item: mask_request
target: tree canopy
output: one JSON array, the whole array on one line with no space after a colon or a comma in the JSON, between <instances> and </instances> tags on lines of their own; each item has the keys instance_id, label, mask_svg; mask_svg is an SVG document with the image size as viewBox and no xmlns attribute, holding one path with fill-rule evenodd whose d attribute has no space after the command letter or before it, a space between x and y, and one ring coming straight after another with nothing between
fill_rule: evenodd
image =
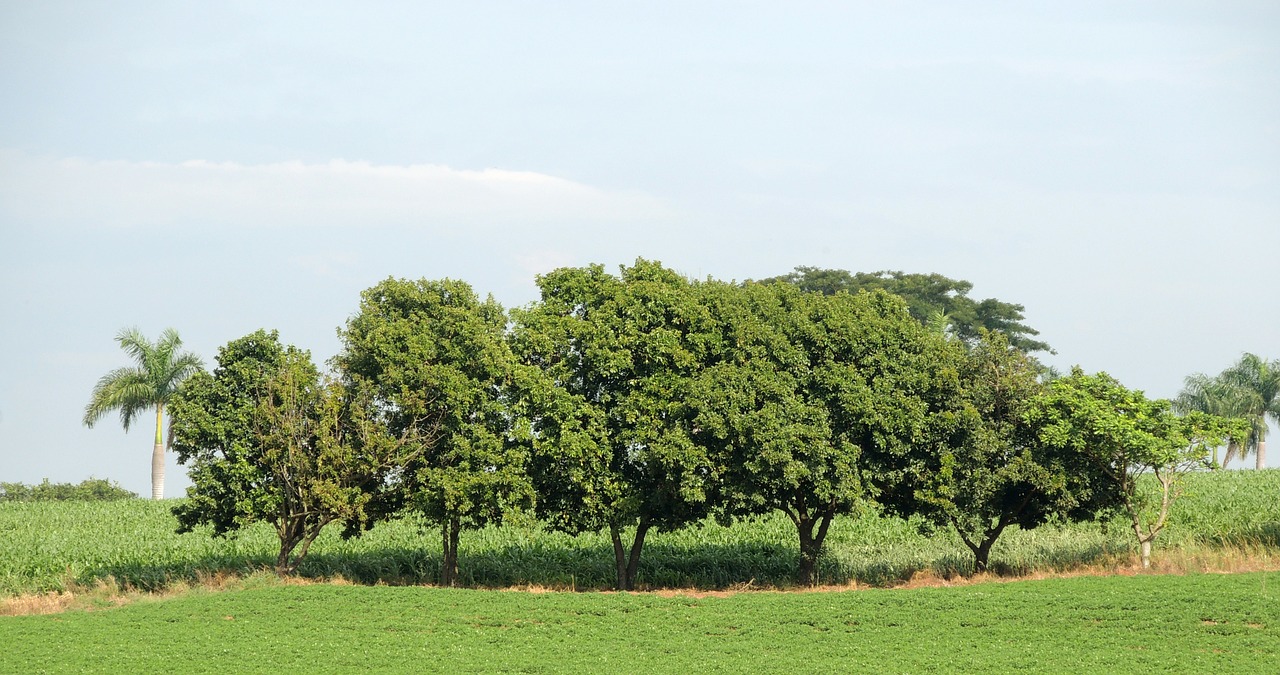
<instances>
[{"instance_id":1,"label":"tree canopy","mask_svg":"<svg viewBox=\"0 0 1280 675\"><path fill-rule=\"evenodd\" d=\"M517 365L505 338L506 314L492 298L481 301L467 283L455 280L415 281L388 279L362 293L360 309L342 332L344 351L336 360L339 370L351 385L367 384L393 435L415 434L422 442L421 452L402 469L397 486L398 500L441 528L444 549L441 582L451 586L457 574L457 550L461 530L501 523L507 512L532 509L533 491L526 471L528 445L512 441L518 429L509 398Z\"/></svg>"},{"instance_id":2,"label":"tree canopy","mask_svg":"<svg viewBox=\"0 0 1280 675\"><path fill-rule=\"evenodd\" d=\"M1050 446L1084 454L1112 483L1140 547L1142 566L1149 566L1151 544L1167 524L1170 510L1182 491L1186 472L1210 466L1209 451L1227 438L1246 433L1247 421L1194 411L1182 416L1175 413L1169 400L1147 398L1142 392L1128 389L1107 374L1086 375L1078 366L1069 376L1052 381L1031 410L1029 418L1039 425L1040 440ZM1138 480L1146 473L1156 478L1151 483Z\"/></svg>"},{"instance_id":3,"label":"tree canopy","mask_svg":"<svg viewBox=\"0 0 1280 675\"><path fill-rule=\"evenodd\" d=\"M903 515L919 515L935 525L953 527L974 555L976 572L986 571L992 546L1009 525L1032 529L1055 517L1065 520L1090 520L1114 504L1114 492L1106 476L1087 456L1073 448L1042 443L1032 410L1043 390L1036 364L1024 353L1010 346L1005 334L983 331L979 341L964 355L959 372L962 390L952 424L942 429L936 446L918 446L920 471L906 482L910 487L893 491L900 501L888 503Z\"/></svg>"},{"instance_id":4,"label":"tree canopy","mask_svg":"<svg viewBox=\"0 0 1280 675\"><path fill-rule=\"evenodd\" d=\"M944 317L956 335L967 342L977 342L982 329L1006 334L1012 346L1025 352L1052 351L1048 344L1034 338L1040 333L1024 323L1024 306L989 298L978 301L968 297L973 283L949 278L939 274L921 274L887 271L851 273L845 270L800 266L786 275L762 279L758 283L786 282L805 290L829 295L844 291L854 294L862 290L880 289L903 298L912 316L924 324Z\"/></svg>"},{"instance_id":5,"label":"tree canopy","mask_svg":"<svg viewBox=\"0 0 1280 675\"><path fill-rule=\"evenodd\" d=\"M538 368L543 376L529 380L524 393L532 419L532 476L537 488L537 513L554 529L574 533L608 529L613 543L619 588L631 588L647 532L653 528L671 530L702 520L709 512L715 467L689 435L689 413L685 401L690 376L703 364L707 348L708 310L694 299L688 280L656 263L642 260L612 276L600 266L561 269L539 277L541 301L515 313L514 348L523 363ZM623 529L635 527L630 547L623 544Z\"/></svg>"},{"instance_id":6,"label":"tree canopy","mask_svg":"<svg viewBox=\"0 0 1280 675\"><path fill-rule=\"evenodd\" d=\"M215 536L221 536L257 521L268 522L275 528L280 544L276 567L280 573L294 572L323 528L334 521L344 522L348 536L368 526L378 514L367 507L388 473L409 459L399 454L401 446L374 421L366 418L359 392L350 393L337 382L323 380L307 352L279 343L277 332L258 331L221 347L215 371L195 375L173 401L174 443L181 464L188 465L192 482L185 500L172 509L179 522L178 532L189 532L199 525L211 525Z\"/></svg>"},{"instance_id":7,"label":"tree canopy","mask_svg":"<svg viewBox=\"0 0 1280 675\"><path fill-rule=\"evenodd\" d=\"M829 526L836 516L857 511L874 493L870 486L887 478L876 471L891 464L887 458L908 456L911 444L923 435L946 387L955 385L955 371L948 366L945 343L911 319L902 300L886 293L819 295L782 284L734 286L708 283L704 291L720 332L718 343L723 355L699 373L689 395L697 411L695 439L709 449L722 476L723 513L729 516L781 511L796 525L801 553L799 580L806 585L815 582L815 570Z\"/></svg>"}]
</instances>

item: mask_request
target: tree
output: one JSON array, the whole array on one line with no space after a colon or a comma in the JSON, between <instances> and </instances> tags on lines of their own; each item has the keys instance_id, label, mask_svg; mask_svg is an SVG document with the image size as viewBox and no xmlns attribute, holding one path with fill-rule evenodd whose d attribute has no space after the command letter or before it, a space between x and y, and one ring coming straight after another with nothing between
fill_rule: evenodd
<instances>
[{"instance_id":1,"label":"tree","mask_svg":"<svg viewBox=\"0 0 1280 675\"><path fill-rule=\"evenodd\" d=\"M137 328L128 328L120 331L116 338L122 348L136 362L136 366L119 368L102 377L95 386L84 414L83 423L90 428L109 411L118 410L126 433L136 416L146 409L154 407L156 415L156 429L152 457L152 499L162 499L165 467L163 428L163 419L165 408L184 381L202 368L202 361L195 354L179 351L182 342L177 332L171 328L166 329L155 343L150 343Z\"/></svg>"},{"instance_id":2,"label":"tree","mask_svg":"<svg viewBox=\"0 0 1280 675\"><path fill-rule=\"evenodd\" d=\"M412 434L431 440L401 471L396 486L400 504L411 507L441 529L443 546L441 584L454 585L457 576L459 532L501 523L506 513L532 509L533 489L526 472L527 446L513 441L517 425L508 399L517 365L505 337L506 314L491 297L482 302L467 283L453 280L419 281L388 279L362 293L360 309L341 334L345 350L336 360L345 380L354 386L364 383L374 392L374 400L394 434Z\"/></svg>"},{"instance_id":3,"label":"tree","mask_svg":"<svg viewBox=\"0 0 1280 675\"><path fill-rule=\"evenodd\" d=\"M1023 305L1002 302L992 298L976 301L967 296L973 285L967 281L951 279L939 274L909 274L898 271L884 271L852 274L848 271L801 266L788 274L763 280L759 283L784 282L796 285L805 290L830 295L843 290L855 295L860 290L880 289L903 298L914 318L922 323L939 320L939 315L945 315L956 335L969 343L977 342L982 329L1007 334L1011 345L1024 352L1052 351L1047 343L1034 339L1039 332L1024 324Z\"/></svg>"},{"instance_id":4,"label":"tree","mask_svg":"<svg viewBox=\"0 0 1280 675\"><path fill-rule=\"evenodd\" d=\"M879 486L894 483L896 473L877 474L894 457L907 457L912 443L924 434L943 390L957 386L955 370L947 371L947 350L942 337L930 334L909 315L902 300L885 293L820 295L783 284L732 286L708 283L704 287L708 306L720 332L715 342L722 354L698 374L687 398L696 411L694 439L711 452L712 464L719 470L723 517L747 516L777 510L786 514L796 528L800 548L799 582L812 586L827 533L834 518L860 509Z\"/></svg>"},{"instance_id":5,"label":"tree","mask_svg":"<svg viewBox=\"0 0 1280 675\"><path fill-rule=\"evenodd\" d=\"M1280 360L1267 361L1254 354L1245 353L1237 363L1226 370L1219 376L1228 386L1240 392L1239 403L1232 412L1235 416L1246 418L1250 427L1244 450L1254 452L1256 459L1255 469L1266 468L1266 453L1267 417L1280 424Z\"/></svg>"},{"instance_id":6,"label":"tree","mask_svg":"<svg viewBox=\"0 0 1280 675\"><path fill-rule=\"evenodd\" d=\"M1228 437L1238 437L1246 431L1247 422L1193 411L1182 417L1174 413L1170 401L1147 399L1142 392L1127 389L1105 373L1089 376L1076 367L1070 376L1053 381L1033 407L1029 417L1040 425L1040 441L1058 448L1082 453L1111 480L1139 545L1142 566L1149 567L1152 543L1165 527L1172 507L1184 490L1185 476L1191 470L1214 466L1208 462L1210 449L1219 445Z\"/></svg>"},{"instance_id":7,"label":"tree","mask_svg":"<svg viewBox=\"0 0 1280 675\"><path fill-rule=\"evenodd\" d=\"M1035 362L1011 345L1004 334L983 331L978 342L964 355L959 375L963 386L960 406L953 412L955 424L939 429L943 434L936 446L916 444L923 459L912 489L895 491L902 500L889 506L902 515L918 514L934 525L953 528L974 555L976 572L987 571L992 546L1009 525L1032 529L1055 517L1076 521L1091 519L1114 503L1114 490L1109 489L1106 478L1081 452L1042 443L1028 413L1043 389Z\"/></svg>"},{"instance_id":8,"label":"tree","mask_svg":"<svg viewBox=\"0 0 1280 675\"><path fill-rule=\"evenodd\" d=\"M657 263L639 259L615 278L599 266L559 269L538 278L542 301L515 313L514 349L524 364L537 368L540 374L526 378L522 400L531 420L531 471L537 494L537 514L553 529L573 534L608 529L614 549L617 588L629 591L634 585L645 539L649 530L674 530L704 519L710 510L715 471L704 451L690 439L687 391L691 375L703 364L710 318L705 307L695 301L688 281ZM629 547L623 539L624 529L635 528Z\"/></svg>"},{"instance_id":9,"label":"tree","mask_svg":"<svg viewBox=\"0 0 1280 675\"><path fill-rule=\"evenodd\" d=\"M1236 456L1243 458L1252 452L1256 457L1256 469L1265 468L1266 437L1268 429L1267 417L1280 424L1280 360L1267 361L1251 353L1245 353L1238 362L1212 378L1200 373L1186 378L1183 389L1174 405L1181 411L1198 411L1222 416L1245 418L1250 425L1246 434L1228 439L1228 448L1224 463L1228 463ZM1217 448L1214 449L1214 462L1217 463Z\"/></svg>"},{"instance_id":10,"label":"tree","mask_svg":"<svg viewBox=\"0 0 1280 675\"><path fill-rule=\"evenodd\" d=\"M1232 416L1243 407L1241 400L1245 392L1236 387L1229 385L1218 378L1212 378L1202 374L1196 374L1187 377L1184 382L1184 388L1173 402L1173 407L1176 411L1184 414L1194 411L1223 416ZM1227 438L1227 455L1219 462L1219 446L1212 447L1212 462L1214 466L1224 467L1236 457L1243 457L1244 449L1247 445L1247 438Z\"/></svg>"},{"instance_id":11,"label":"tree","mask_svg":"<svg viewBox=\"0 0 1280 675\"><path fill-rule=\"evenodd\" d=\"M199 525L212 525L214 536L222 536L258 521L272 524L280 544L275 567L279 574L293 573L325 526L341 520L347 537L370 526L379 513L368 508L389 473L406 461L407 438L393 438L382 425L366 416L368 394L322 378L307 352L279 343L277 332L258 331L221 347L215 372L195 374L172 402L174 444L180 463L190 466L191 486L184 501L172 509L179 522L178 533L190 532Z\"/></svg>"}]
</instances>

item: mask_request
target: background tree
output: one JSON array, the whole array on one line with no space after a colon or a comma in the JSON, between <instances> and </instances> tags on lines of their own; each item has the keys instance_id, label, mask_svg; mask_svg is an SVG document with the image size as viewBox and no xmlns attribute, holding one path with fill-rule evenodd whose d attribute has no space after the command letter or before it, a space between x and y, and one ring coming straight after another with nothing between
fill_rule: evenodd
<instances>
[{"instance_id":1,"label":"background tree","mask_svg":"<svg viewBox=\"0 0 1280 675\"><path fill-rule=\"evenodd\" d=\"M532 418L532 474L538 495L537 512L550 528L573 534L608 529L613 545L618 589L633 588L646 535L651 529L674 530L702 520L709 513L715 469L689 435L689 413L685 401L690 376L704 361L709 313L692 296L688 280L654 262L639 260L615 278L599 266L560 269L538 278L541 301L517 313L513 343L522 363L538 368L542 375L529 379L523 398ZM629 547L622 536L630 527L635 528Z\"/></svg>"},{"instance_id":2,"label":"background tree","mask_svg":"<svg viewBox=\"0 0 1280 675\"><path fill-rule=\"evenodd\" d=\"M189 465L192 484L185 500L173 508L181 534L203 524L212 526L214 536L222 536L260 520L273 525L280 544L275 570L282 574L294 572L323 528L336 521L344 522L348 537L369 526L379 514L367 508L389 472L405 461L403 439L393 439L383 427L363 414L368 408L362 392L350 392L337 383L324 381L307 352L280 344L276 332L258 331L221 347L215 372L196 374L173 401L174 446L182 464Z\"/></svg>"},{"instance_id":3,"label":"background tree","mask_svg":"<svg viewBox=\"0 0 1280 675\"><path fill-rule=\"evenodd\" d=\"M10 501L25 502L58 501L113 501L139 498L137 494L123 488L113 481L103 479L89 478L78 484L66 483L52 483L46 478L40 484L28 485L21 483L0 482L0 502Z\"/></svg>"},{"instance_id":4,"label":"background tree","mask_svg":"<svg viewBox=\"0 0 1280 675\"><path fill-rule=\"evenodd\" d=\"M1040 439L1049 445L1085 454L1112 482L1138 542L1143 567L1149 567L1152 543L1165 527L1172 507L1183 491L1186 472L1209 466L1209 451L1229 437L1245 434L1248 422L1238 419L1229 419L1194 411L1182 417L1174 413L1168 400L1149 400L1141 392L1127 389L1105 373L1089 376L1076 367L1070 376L1055 380L1031 410L1030 418L1041 425ZM1151 473L1152 481L1142 478Z\"/></svg>"},{"instance_id":5,"label":"background tree","mask_svg":"<svg viewBox=\"0 0 1280 675\"><path fill-rule=\"evenodd\" d=\"M938 315L945 315L956 335L967 342L975 342L979 337L980 329L1003 333L1008 336L1011 345L1025 352L1052 351L1047 343L1034 339L1039 332L1023 323L1025 307L1019 304L1006 303L992 298L976 301L967 296L973 285L969 281L956 280L937 274L909 274L898 271L884 271L852 274L848 271L802 266L788 274L761 280L763 284L779 281L793 284L805 290L830 295L843 290L855 295L860 290L881 289L904 299L913 317L922 323L938 320Z\"/></svg>"},{"instance_id":6,"label":"background tree","mask_svg":"<svg viewBox=\"0 0 1280 675\"><path fill-rule=\"evenodd\" d=\"M1215 377L1210 377L1203 374L1196 374L1187 377L1184 381L1184 388L1172 403L1175 411L1185 414L1194 411L1228 417L1234 416L1245 407L1246 392ZM1244 458L1249 438L1227 438L1227 452L1219 463L1219 445L1212 448L1212 461L1215 466L1225 467L1235 458Z\"/></svg>"},{"instance_id":7,"label":"background tree","mask_svg":"<svg viewBox=\"0 0 1280 675\"><path fill-rule=\"evenodd\" d=\"M457 577L459 532L500 523L508 512L532 509L533 489L526 470L528 446L512 442L516 424L508 398L517 365L505 337L506 314L491 297L482 302L467 283L453 280L416 281L388 279L362 293L361 307L342 333L344 350L336 362L345 379L354 386L367 382L392 432L431 440L402 470L396 487L401 501L441 528L443 547L441 584L453 585Z\"/></svg>"},{"instance_id":8,"label":"background tree","mask_svg":"<svg viewBox=\"0 0 1280 675\"><path fill-rule=\"evenodd\" d=\"M1224 371L1219 377L1228 386L1240 392L1237 405L1231 414L1246 419L1249 424L1249 431L1245 447L1245 452L1252 451L1256 458L1255 469L1266 468L1266 438L1268 430L1267 417L1280 424L1280 360L1267 361L1255 354L1245 353L1238 362Z\"/></svg>"},{"instance_id":9,"label":"background tree","mask_svg":"<svg viewBox=\"0 0 1280 675\"><path fill-rule=\"evenodd\" d=\"M876 480L867 458L906 457L913 442L924 433L939 390L957 384L954 369L946 373L945 343L910 317L901 299L885 293L818 295L783 284L733 286L705 284L706 303L718 322L720 358L698 375L688 398L697 411L695 439L709 449L721 475L723 514L728 517L783 511L796 527L800 551L799 582L808 586L816 582L816 567L833 518L859 510L872 492L869 482Z\"/></svg>"},{"instance_id":10,"label":"background tree","mask_svg":"<svg viewBox=\"0 0 1280 675\"><path fill-rule=\"evenodd\" d=\"M942 434L935 445L921 442L914 447L921 455L921 472L912 478L913 488L895 490L901 501L887 504L902 516L919 515L935 525L954 528L973 554L977 573L987 570L992 546L1009 525L1031 530L1056 516L1075 521L1092 519L1115 501L1106 477L1079 451L1043 444L1027 414L1042 390L1037 364L1011 345L1004 334L983 331L978 342L962 358L959 380L964 384L959 407L953 412L955 424L935 429Z\"/></svg>"},{"instance_id":11,"label":"background tree","mask_svg":"<svg viewBox=\"0 0 1280 675\"><path fill-rule=\"evenodd\" d=\"M195 354L179 351L182 342L175 329L167 328L155 343L150 343L137 328L128 328L120 331L116 339L128 355L134 359L136 365L115 370L102 377L95 386L84 414L83 423L90 428L109 411L118 410L126 433L137 415L150 408L154 408L156 416L156 427L151 466L152 499L163 499L164 472L165 468L163 422L165 408L184 380L202 369L202 361Z\"/></svg>"},{"instance_id":12,"label":"background tree","mask_svg":"<svg viewBox=\"0 0 1280 675\"><path fill-rule=\"evenodd\" d=\"M1174 405L1181 411L1198 411L1221 416L1245 418L1250 426L1245 435L1228 439L1228 448L1224 465L1237 456L1243 458L1255 453L1257 470L1265 468L1267 417L1280 424L1280 360L1268 361L1254 354L1245 353L1238 362L1212 378L1200 373L1186 378L1183 389ZM1217 449L1214 448L1214 462L1217 463Z\"/></svg>"}]
</instances>

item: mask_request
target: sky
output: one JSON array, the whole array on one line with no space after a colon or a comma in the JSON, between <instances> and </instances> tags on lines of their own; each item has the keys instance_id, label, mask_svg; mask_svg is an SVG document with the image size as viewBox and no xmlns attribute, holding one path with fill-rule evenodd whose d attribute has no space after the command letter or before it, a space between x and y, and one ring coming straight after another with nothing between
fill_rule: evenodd
<instances>
[{"instance_id":1,"label":"sky","mask_svg":"<svg viewBox=\"0 0 1280 675\"><path fill-rule=\"evenodd\" d=\"M114 415L87 429L80 422L97 378L130 362L112 338L129 325L152 337L173 326L211 368L219 345L265 327L324 362L339 350L337 331L358 307L360 291L386 278L459 278L510 307L537 300L536 275L559 267L653 259L694 278L742 279L781 275L798 266L936 273L974 283L970 296L1023 304L1027 321L1056 351L1049 364L1106 372L1154 397L1174 397L1188 374L1219 372L1247 352L1280 359L1277 253L1280 249L1280 6L1273 2L598 2L0 2L0 481L110 479L149 495L151 423L124 432ZM190 482L171 456L165 495L179 497ZM1268 464L1280 467L1280 436L1274 436Z\"/></svg>"}]
</instances>

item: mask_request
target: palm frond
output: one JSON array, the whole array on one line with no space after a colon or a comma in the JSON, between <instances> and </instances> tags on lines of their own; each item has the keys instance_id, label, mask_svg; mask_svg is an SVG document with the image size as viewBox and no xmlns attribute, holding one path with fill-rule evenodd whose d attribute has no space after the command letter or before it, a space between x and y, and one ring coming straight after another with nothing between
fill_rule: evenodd
<instances>
[{"instance_id":1,"label":"palm frond","mask_svg":"<svg viewBox=\"0 0 1280 675\"><path fill-rule=\"evenodd\" d=\"M146 372L139 368L118 368L99 379L93 390L90 403L86 407L83 421L86 426L91 427L104 415L113 410L119 410L124 428L128 430L134 417L138 411L154 404L153 391Z\"/></svg>"},{"instance_id":2,"label":"palm frond","mask_svg":"<svg viewBox=\"0 0 1280 675\"><path fill-rule=\"evenodd\" d=\"M144 365L148 363L152 345L145 337L137 327L128 327L121 330L115 338L125 352L139 365Z\"/></svg>"}]
</instances>

